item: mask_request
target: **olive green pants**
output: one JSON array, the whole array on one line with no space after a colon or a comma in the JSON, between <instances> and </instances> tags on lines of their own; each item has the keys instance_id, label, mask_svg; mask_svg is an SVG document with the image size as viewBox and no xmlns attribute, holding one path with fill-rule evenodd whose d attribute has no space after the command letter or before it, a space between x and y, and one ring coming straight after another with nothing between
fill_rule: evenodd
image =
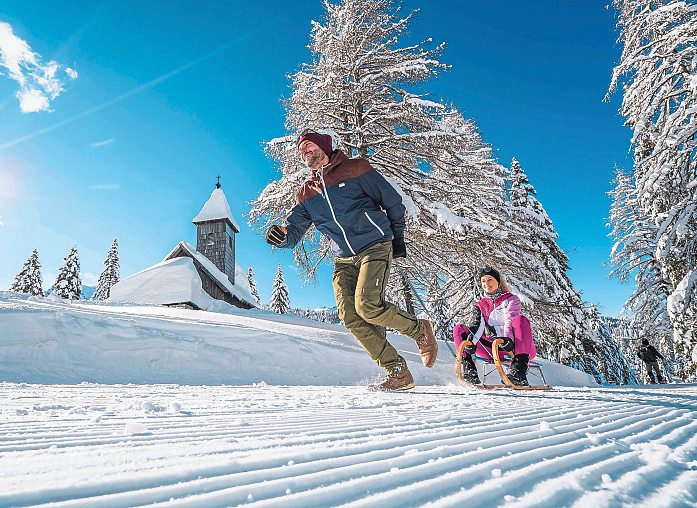
<instances>
[{"instance_id":1,"label":"olive green pants","mask_svg":"<svg viewBox=\"0 0 697 508\"><path fill-rule=\"evenodd\" d=\"M374 245L352 257L344 257L336 258L333 276L333 285L339 317L376 363L380 366L390 370L402 361L396 350L386 339L385 335L378 327L390 328L410 337L417 338L422 332L417 318L383 299L392 260L392 242L382 242Z\"/></svg>"}]
</instances>

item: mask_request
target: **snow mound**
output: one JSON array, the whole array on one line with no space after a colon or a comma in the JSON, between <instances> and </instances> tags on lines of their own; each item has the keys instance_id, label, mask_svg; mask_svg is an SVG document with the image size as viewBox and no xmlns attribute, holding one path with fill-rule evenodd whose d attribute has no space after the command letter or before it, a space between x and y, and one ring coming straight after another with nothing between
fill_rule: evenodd
<instances>
[{"instance_id":1,"label":"snow mound","mask_svg":"<svg viewBox=\"0 0 697 508\"><path fill-rule=\"evenodd\" d=\"M239 309L220 301L214 300L216 312L198 311L159 306L102 302L72 302L56 298L29 297L10 292L0 292L0 379L17 382L70 384L84 382L107 383L165 383L195 385L362 385L379 380L384 372L373 363L355 339L343 326L315 322L294 316L279 315L264 311ZM414 340L393 333L389 339L408 363L418 385L456 385L455 364L446 344L441 342L438 363L431 369L423 368ZM547 382L557 386L597 386L592 377L582 372L540 359ZM191 274L193 267L189 258L177 258L161 264L177 271L179 277L190 277L182 289L202 298ZM154 412L154 405L145 402L144 410ZM167 284L175 279L168 275Z\"/></svg>"}]
</instances>

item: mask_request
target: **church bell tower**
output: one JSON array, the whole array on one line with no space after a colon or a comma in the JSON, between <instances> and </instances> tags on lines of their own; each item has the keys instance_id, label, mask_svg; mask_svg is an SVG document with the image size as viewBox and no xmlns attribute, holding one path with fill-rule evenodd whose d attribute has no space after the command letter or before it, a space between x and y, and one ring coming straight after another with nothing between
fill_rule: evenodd
<instances>
[{"instance_id":1,"label":"church bell tower","mask_svg":"<svg viewBox=\"0 0 697 508\"><path fill-rule=\"evenodd\" d=\"M214 263L217 268L227 276L231 283L235 284L235 236L240 230L231 212L229 204L220 184L220 175L218 181L210 197L196 217L191 221L197 226L197 235L196 250Z\"/></svg>"}]
</instances>

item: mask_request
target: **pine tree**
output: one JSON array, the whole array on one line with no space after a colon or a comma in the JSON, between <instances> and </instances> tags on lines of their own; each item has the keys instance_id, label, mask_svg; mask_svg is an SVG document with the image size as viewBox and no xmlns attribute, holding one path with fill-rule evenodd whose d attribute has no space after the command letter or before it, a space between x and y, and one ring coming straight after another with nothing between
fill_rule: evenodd
<instances>
[{"instance_id":1,"label":"pine tree","mask_svg":"<svg viewBox=\"0 0 697 508\"><path fill-rule=\"evenodd\" d=\"M687 360L687 369L681 375L697 377L697 140L695 136L697 91L694 85L694 78L697 67L697 9L689 2L673 0L614 0L623 50L620 62L614 69L609 93L614 92L622 81L623 97L621 111L629 127L633 129L634 164L633 181L636 191L635 199L638 210L656 229L654 256L660 268L660 279L668 285L667 309L673 333L675 351Z\"/></svg>"},{"instance_id":2,"label":"pine tree","mask_svg":"<svg viewBox=\"0 0 697 508\"><path fill-rule=\"evenodd\" d=\"M507 208L506 169L495 161L491 147L484 143L473 121L466 119L453 105L433 100L424 92L425 84L449 67L439 61L444 45L431 45L431 39L407 45L402 42L415 12L403 17L390 0L343 0L335 4L325 2L326 19L312 24L310 47L313 60L292 76L292 95L286 102L286 134L266 144L266 153L278 163L281 178L270 183L254 201L249 220L264 231L271 223L281 222L294 203L295 191L310 174L297 158L297 134L305 128L329 128L339 134L339 146L349 157L363 157L403 192L406 209L406 236L408 255L391 274L386 297L403 308L420 312L431 280L437 274L442 280L440 299L450 304L454 314L461 315L471 298L472 279L477 267L489 263L510 276L514 286L526 301L542 301L548 296L534 279L542 280L541 252L528 245L526 228L512 222ZM311 229L295 250L295 258L308 278L313 277L320 262L330 256L330 242ZM592 332L587 328L563 332L574 335L570 352L561 345L557 352L561 357L580 358L593 343ZM582 302L573 301L575 319L582 322ZM566 268L560 260L556 260L562 274Z\"/></svg>"},{"instance_id":3,"label":"pine tree","mask_svg":"<svg viewBox=\"0 0 697 508\"><path fill-rule=\"evenodd\" d=\"M250 266L247 273L248 283L250 288L250 292L255 301L257 305L261 305L261 301L257 286L254 277L255 274L252 267Z\"/></svg>"},{"instance_id":4,"label":"pine tree","mask_svg":"<svg viewBox=\"0 0 697 508\"><path fill-rule=\"evenodd\" d=\"M512 286L520 288L530 303L525 306L533 326L538 347L542 356L570 365L583 365L585 370L599 378L598 356L601 354L596 334L587 322L582 298L574 288L567 274L569 260L557 242L558 236L551 220L536 196L537 192L515 157L511 162L509 201L509 218L512 227L516 226L523 234L508 246L513 258L523 260L522 267L511 279ZM519 249L520 245L527 246L525 250ZM535 253L531 256L527 249Z\"/></svg>"},{"instance_id":5,"label":"pine tree","mask_svg":"<svg viewBox=\"0 0 697 508\"><path fill-rule=\"evenodd\" d=\"M14 281L10 288L11 291L28 294L35 296L44 296L42 275L40 270L41 266L38 256L37 250L33 250L32 254L24 264L20 273L16 276Z\"/></svg>"},{"instance_id":6,"label":"pine tree","mask_svg":"<svg viewBox=\"0 0 697 508\"><path fill-rule=\"evenodd\" d=\"M80 277L80 264L76 246L73 246L64 260L64 264L60 269L53 287L53 294L59 297L70 300L78 300L82 299L82 285Z\"/></svg>"},{"instance_id":7,"label":"pine tree","mask_svg":"<svg viewBox=\"0 0 697 508\"><path fill-rule=\"evenodd\" d=\"M609 194L612 199L611 211L607 226L611 228L610 235L614 242L610 257L612 268L611 276L616 277L623 282L634 279L635 289L625 304L624 309L631 318L628 326L632 328L636 337L655 337L663 350L668 351L672 359L674 355L671 324L667 304L671 291L671 285L663 276L660 264L655 255L656 249L657 228L652 220L642 213L637 197L637 192L632 178L619 168L616 169L615 187Z\"/></svg>"},{"instance_id":8,"label":"pine tree","mask_svg":"<svg viewBox=\"0 0 697 508\"><path fill-rule=\"evenodd\" d=\"M439 277L436 274L433 278L426 294L426 301L429 312L429 317L433 323L436 338L443 340L452 340L452 329L454 325L452 318L451 311L447 299L443 298L443 293Z\"/></svg>"},{"instance_id":9,"label":"pine tree","mask_svg":"<svg viewBox=\"0 0 697 508\"><path fill-rule=\"evenodd\" d=\"M599 361L599 368L607 382L617 384L636 384L637 380L636 373L630 362L625 355L620 343L615 339L611 330L607 323L600 315L596 307L592 304L587 311L587 318L590 325L593 329L598 339Z\"/></svg>"},{"instance_id":10,"label":"pine tree","mask_svg":"<svg viewBox=\"0 0 697 508\"><path fill-rule=\"evenodd\" d=\"M118 282L120 276L119 272L120 270L118 252L118 244L116 239L115 239L109 252L104 262L105 268L99 278L96 290L92 297L93 300L105 300L109 298L112 286Z\"/></svg>"},{"instance_id":11,"label":"pine tree","mask_svg":"<svg viewBox=\"0 0 697 508\"><path fill-rule=\"evenodd\" d=\"M270 308L273 312L281 314L288 313L291 309L289 298L288 289L284 281L282 269L281 265L279 263L276 275L273 282L272 292L270 302Z\"/></svg>"}]
</instances>

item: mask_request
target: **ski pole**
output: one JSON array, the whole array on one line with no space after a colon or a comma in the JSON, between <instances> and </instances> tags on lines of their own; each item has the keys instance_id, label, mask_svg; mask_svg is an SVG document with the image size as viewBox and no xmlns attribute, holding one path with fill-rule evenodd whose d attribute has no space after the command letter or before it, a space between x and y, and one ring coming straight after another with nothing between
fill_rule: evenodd
<instances>
[{"instance_id":1,"label":"ski pole","mask_svg":"<svg viewBox=\"0 0 697 508\"><path fill-rule=\"evenodd\" d=\"M394 263L398 273L408 286L412 293L417 299L425 312L427 312L427 308L424 302L419 294L415 289L409 278L405 275L405 272L400 264ZM455 353L447 340L443 341L445 342L453 358L457 359L457 355Z\"/></svg>"}]
</instances>

